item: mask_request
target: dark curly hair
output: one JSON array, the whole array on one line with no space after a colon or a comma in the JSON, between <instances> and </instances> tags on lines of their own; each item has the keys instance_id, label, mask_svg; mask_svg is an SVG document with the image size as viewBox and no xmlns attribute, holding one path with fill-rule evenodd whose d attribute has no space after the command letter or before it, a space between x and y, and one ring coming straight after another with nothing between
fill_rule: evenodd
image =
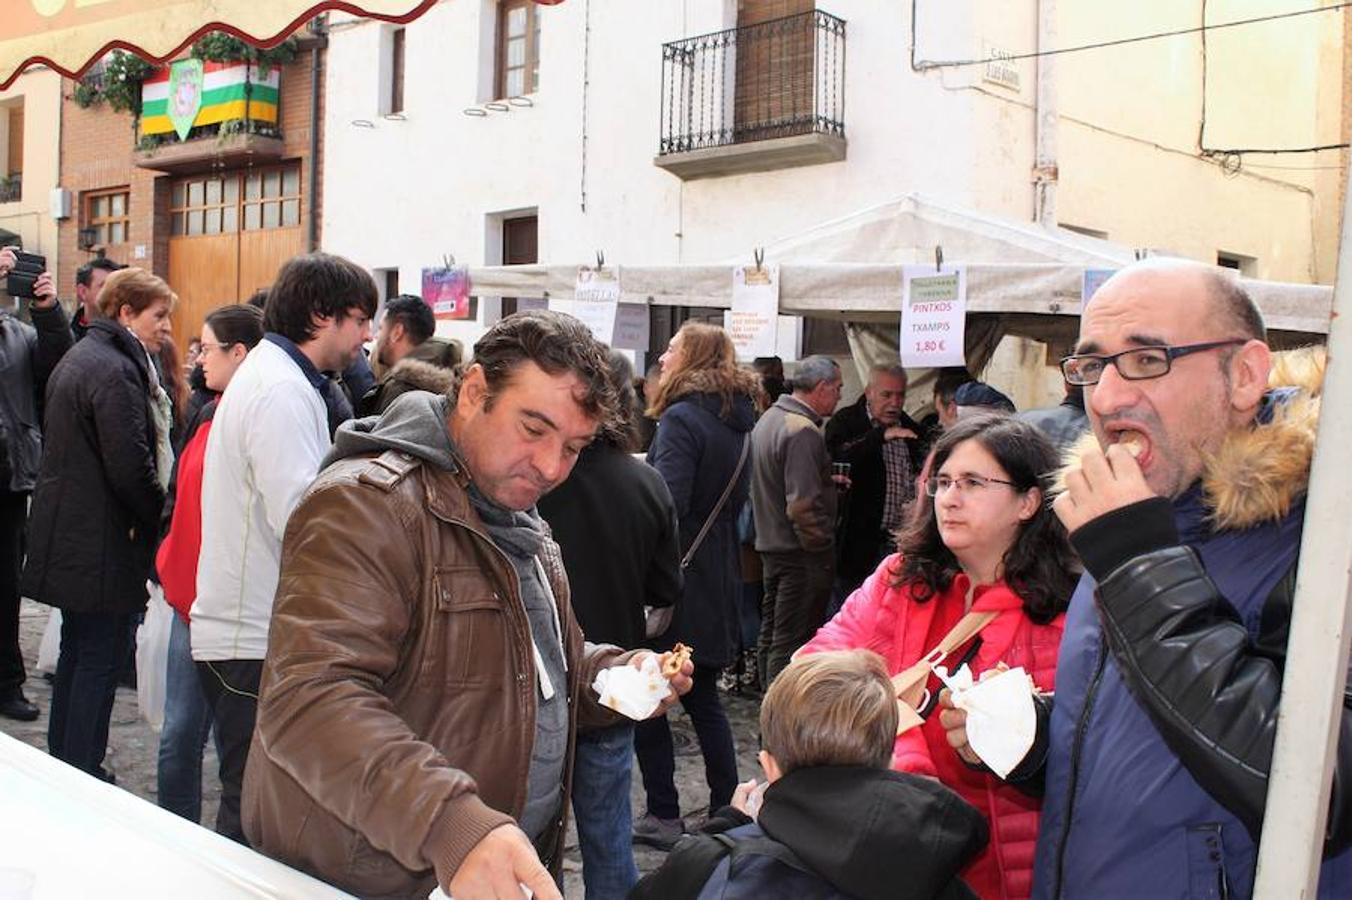
<instances>
[{"instance_id":1,"label":"dark curly hair","mask_svg":"<svg viewBox=\"0 0 1352 900\"><path fill-rule=\"evenodd\" d=\"M524 362L531 362L551 376L571 373L582 383L583 391L578 403L588 415L600 421L603 430L619 416L619 399L612 384L606 346L594 338L590 330L576 318L562 313L545 310L528 310L509 315L490 328L474 346L472 363L483 369L488 391L485 408L490 409L501 390L509 383L516 368ZM458 398L459 384L458 380L450 395Z\"/></svg>"},{"instance_id":2,"label":"dark curly hair","mask_svg":"<svg viewBox=\"0 0 1352 900\"><path fill-rule=\"evenodd\" d=\"M959 445L973 439L992 455L1019 493L1039 488L1044 500L1034 516L1022 525L1003 559L1002 580L1023 599L1024 611L1035 623L1046 624L1066 609L1081 569L1061 522L1051 510L1049 494L1058 464L1058 454L1047 438L1031 424L1002 415L980 415L965 419L944 433L936 445L930 471L936 474ZM913 597L922 603L948 588L961 568L956 558L941 539L933 504L922 496L920 506L896 539L902 561L890 571L892 586L914 585Z\"/></svg>"}]
</instances>

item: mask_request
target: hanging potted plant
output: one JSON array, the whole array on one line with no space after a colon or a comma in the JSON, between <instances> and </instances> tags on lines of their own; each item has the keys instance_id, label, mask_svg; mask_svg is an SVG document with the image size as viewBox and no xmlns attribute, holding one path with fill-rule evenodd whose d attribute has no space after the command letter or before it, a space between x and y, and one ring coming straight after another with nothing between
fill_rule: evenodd
<instances>
[{"instance_id":1,"label":"hanging potted plant","mask_svg":"<svg viewBox=\"0 0 1352 900\"><path fill-rule=\"evenodd\" d=\"M114 50L101 63L90 70L76 85L72 97L84 109L106 102L111 109L118 112L127 112L137 115L140 111L142 82L155 70L154 66L135 55L121 50Z\"/></svg>"}]
</instances>

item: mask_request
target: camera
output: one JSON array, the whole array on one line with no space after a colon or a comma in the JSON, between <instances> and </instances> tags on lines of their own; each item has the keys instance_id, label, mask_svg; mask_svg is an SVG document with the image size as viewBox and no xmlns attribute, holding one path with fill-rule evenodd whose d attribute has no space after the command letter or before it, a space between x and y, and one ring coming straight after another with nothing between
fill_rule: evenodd
<instances>
[{"instance_id":1,"label":"camera","mask_svg":"<svg viewBox=\"0 0 1352 900\"><path fill-rule=\"evenodd\" d=\"M46 260L44 256L13 249L16 263L7 276L6 291L12 298L35 298L34 290L35 282L46 270Z\"/></svg>"}]
</instances>

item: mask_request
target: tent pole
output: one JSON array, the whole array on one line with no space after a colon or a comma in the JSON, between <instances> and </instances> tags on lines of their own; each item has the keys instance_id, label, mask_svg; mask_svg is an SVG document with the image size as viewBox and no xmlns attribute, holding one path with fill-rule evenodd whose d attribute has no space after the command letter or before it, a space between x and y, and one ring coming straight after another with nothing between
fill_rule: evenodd
<instances>
[{"instance_id":1,"label":"tent pole","mask_svg":"<svg viewBox=\"0 0 1352 900\"><path fill-rule=\"evenodd\" d=\"M1352 533L1347 526L1347 510L1352 508L1352 480L1347 471L1347 448L1352 445L1352 362L1339 362L1341 354L1352 356L1352 212L1352 190L1345 190L1337 273L1328 345L1329 357L1311 474L1278 724L1254 894L1260 900L1315 897L1348 669L1352 583Z\"/></svg>"}]
</instances>

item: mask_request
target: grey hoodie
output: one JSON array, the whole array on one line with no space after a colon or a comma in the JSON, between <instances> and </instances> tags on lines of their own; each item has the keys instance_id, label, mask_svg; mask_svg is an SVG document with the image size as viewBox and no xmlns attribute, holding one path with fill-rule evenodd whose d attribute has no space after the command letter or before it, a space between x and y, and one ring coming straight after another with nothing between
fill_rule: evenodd
<instances>
[{"instance_id":1,"label":"grey hoodie","mask_svg":"<svg viewBox=\"0 0 1352 900\"><path fill-rule=\"evenodd\" d=\"M540 560L549 539L548 528L535 510L512 511L493 503L470 484L467 494L489 537L513 566L529 622L539 666L550 687L547 691L537 671L537 687L540 691L526 803L518 824L534 841L560 812L568 733L567 672L555 600ZM413 390L398 397L381 416L348 421L341 426L321 469L351 456L398 450L449 471L468 471L448 431L450 397Z\"/></svg>"}]
</instances>

